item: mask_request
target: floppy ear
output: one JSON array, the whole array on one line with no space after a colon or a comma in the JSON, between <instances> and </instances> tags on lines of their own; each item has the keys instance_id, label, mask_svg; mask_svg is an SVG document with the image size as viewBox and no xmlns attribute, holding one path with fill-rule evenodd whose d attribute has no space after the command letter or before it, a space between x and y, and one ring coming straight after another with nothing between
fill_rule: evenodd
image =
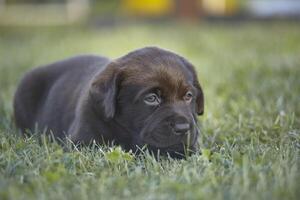
<instances>
[{"instance_id":1,"label":"floppy ear","mask_svg":"<svg viewBox=\"0 0 300 200\"><path fill-rule=\"evenodd\" d=\"M181 57L180 58L181 60L189 71L191 72L194 80L193 85L195 87L197 91L196 100L196 113L199 115L203 115L204 111L204 96L203 91L198 80L197 75L197 74L193 65L188 61L185 58Z\"/></svg>"},{"instance_id":2,"label":"floppy ear","mask_svg":"<svg viewBox=\"0 0 300 200\"><path fill-rule=\"evenodd\" d=\"M197 91L196 100L196 111L198 115L203 115L204 111L204 97L202 89L197 79L197 76L194 82L194 87L195 87Z\"/></svg>"},{"instance_id":3,"label":"floppy ear","mask_svg":"<svg viewBox=\"0 0 300 200\"><path fill-rule=\"evenodd\" d=\"M98 113L103 115L105 118L110 119L114 117L116 110L116 103L119 85L120 85L121 77L121 72L120 68L117 67L115 63L111 63L106 66L106 68L93 78L93 80L91 84L90 93L91 97L94 102L93 103L95 107L94 108Z\"/></svg>"}]
</instances>

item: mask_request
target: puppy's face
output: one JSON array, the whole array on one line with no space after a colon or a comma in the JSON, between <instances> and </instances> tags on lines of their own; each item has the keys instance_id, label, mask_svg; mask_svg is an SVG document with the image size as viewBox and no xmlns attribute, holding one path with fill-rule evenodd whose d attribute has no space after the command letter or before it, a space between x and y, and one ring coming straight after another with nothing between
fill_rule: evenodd
<instances>
[{"instance_id":1,"label":"puppy's face","mask_svg":"<svg viewBox=\"0 0 300 200\"><path fill-rule=\"evenodd\" d=\"M122 127L126 133L131 139L130 147L147 145L153 151L159 150L163 153L177 154L174 152L183 153L186 146L191 150L196 150L198 134L196 115L203 113L203 94L192 65L182 58L177 55L167 51L156 48L145 48L131 53L117 60L109 65L94 82L97 91L102 88L102 109L104 109L106 117L117 126ZM101 84L103 88L99 87Z\"/></svg>"}]
</instances>

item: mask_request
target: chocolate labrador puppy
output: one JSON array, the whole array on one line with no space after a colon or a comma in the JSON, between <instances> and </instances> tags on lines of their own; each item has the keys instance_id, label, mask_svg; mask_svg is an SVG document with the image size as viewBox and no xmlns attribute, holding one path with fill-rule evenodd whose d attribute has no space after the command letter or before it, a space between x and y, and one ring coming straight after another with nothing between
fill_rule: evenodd
<instances>
[{"instance_id":1,"label":"chocolate labrador puppy","mask_svg":"<svg viewBox=\"0 0 300 200\"><path fill-rule=\"evenodd\" d=\"M182 154L187 146L194 152L197 148L197 140L199 133L197 126L197 115L203 114L204 106L204 99L202 90L198 81L194 67L184 58L169 51L154 47L146 47L132 52L114 61L104 57L89 55L79 56L34 69L25 75L21 81L14 97L14 111L16 124L23 132L34 131L37 127L41 130L46 129L48 133L52 133L57 138L70 138L73 142L87 144L94 140L99 143L114 141L127 150L132 149L146 145L151 151L164 153L168 153L176 158L177 153Z\"/></svg>"}]
</instances>

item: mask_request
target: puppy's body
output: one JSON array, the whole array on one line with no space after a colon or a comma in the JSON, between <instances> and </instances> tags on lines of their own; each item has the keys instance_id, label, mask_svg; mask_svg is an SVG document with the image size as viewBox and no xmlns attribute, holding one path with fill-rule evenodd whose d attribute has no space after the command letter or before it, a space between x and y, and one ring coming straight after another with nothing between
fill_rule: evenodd
<instances>
[{"instance_id":1,"label":"puppy's body","mask_svg":"<svg viewBox=\"0 0 300 200\"><path fill-rule=\"evenodd\" d=\"M198 135L196 128L196 113L203 114L203 95L193 67L184 59L170 52L160 49L151 47L138 50L114 61L98 56L79 56L35 69L25 75L20 84L15 95L14 104L15 117L17 126L24 132L28 129L33 130L37 127L42 130L46 128L48 132L52 132L58 138L68 137L75 142L88 143L93 140L100 142L107 141L113 141L128 149L133 149L137 146L149 145L153 149L162 149L162 151L182 151L181 143L189 143L195 148ZM183 100L187 91L193 91L194 98L188 102ZM151 103L154 94L160 100L159 104L155 105ZM145 93L152 95L149 100ZM189 137L185 136L188 131Z\"/></svg>"},{"instance_id":2,"label":"puppy's body","mask_svg":"<svg viewBox=\"0 0 300 200\"><path fill-rule=\"evenodd\" d=\"M86 94L91 80L96 74L101 72L109 61L109 59L104 57L88 55L82 55L34 69L25 75L16 91L14 104L16 124L25 132L29 130L34 130L36 125L41 129L48 128L47 132L52 131L58 138L64 138L66 135L75 118L76 112L81 112L79 103L84 100Z\"/></svg>"}]
</instances>

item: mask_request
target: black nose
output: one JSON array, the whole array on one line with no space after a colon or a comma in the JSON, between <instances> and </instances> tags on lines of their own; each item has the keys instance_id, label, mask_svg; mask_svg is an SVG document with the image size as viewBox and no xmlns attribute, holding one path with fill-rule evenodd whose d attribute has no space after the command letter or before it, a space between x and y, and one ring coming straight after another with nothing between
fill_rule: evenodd
<instances>
[{"instance_id":1,"label":"black nose","mask_svg":"<svg viewBox=\"0 0 300 200\"><path fill-rule=\"evenodd\" d=\"M170 125L172 129L174 134L177 135L183 135L187 133L190 129L191 128L189 123L188 122L187 118L182 116L177 116L175 117L171 120L171 121Z\"/></svg>"},{"instance_id":2,"label":"black nose","mask_svg":"<svg viewBox=\"0 0 300 200\"><path fill-rule=\"evenodd\" d=\"M190 130L190 124L188 123L178 123L174 125L174 134L177 135L182 135L186 133Z\"/></svg>"}]
</instances>

